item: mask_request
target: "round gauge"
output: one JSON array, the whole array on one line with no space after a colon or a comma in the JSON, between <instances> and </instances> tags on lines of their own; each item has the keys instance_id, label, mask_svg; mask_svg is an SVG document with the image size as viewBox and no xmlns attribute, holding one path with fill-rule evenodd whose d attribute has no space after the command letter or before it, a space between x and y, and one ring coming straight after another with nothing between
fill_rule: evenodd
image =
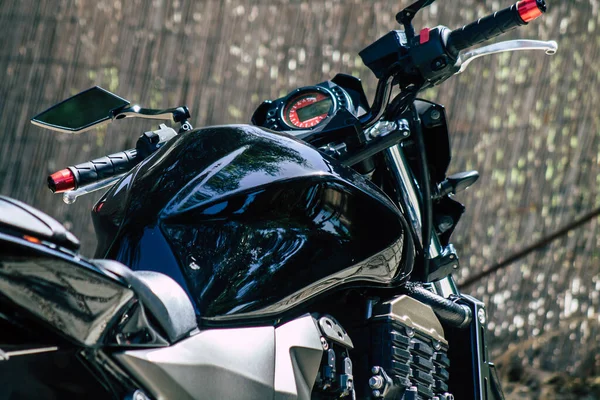
<instances>
[{"instance_id":1,"label":"round gauge","mask_svg":"<svg viewBox=\"0 0 600 400\"><path fill-rule=\"evenodd\" d=\"M309 129L316 126L331 114L334 108L334 103L333 98L327 91L319 91L311 90L302 92L291 98L283 109L283 118L285 123L291 127L299 129Z\"/></svg>"}]
</instances>

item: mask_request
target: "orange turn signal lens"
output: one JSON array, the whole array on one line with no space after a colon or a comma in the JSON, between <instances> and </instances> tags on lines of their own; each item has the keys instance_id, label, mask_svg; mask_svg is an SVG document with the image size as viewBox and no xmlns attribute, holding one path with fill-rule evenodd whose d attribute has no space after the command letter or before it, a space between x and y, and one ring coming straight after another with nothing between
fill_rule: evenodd
<instances>
[{"instance_id":1,"label":"orange turn signal lens","mask_svg":"<svg viewBox=\"0 0 600 400\"><path fill-rule=\"evenodd\" d=\"M23 238L24 239L29 242L37 244L41 244L41 240L35 237L27 235L24 235Z\"/></svg>"}]
</instances>

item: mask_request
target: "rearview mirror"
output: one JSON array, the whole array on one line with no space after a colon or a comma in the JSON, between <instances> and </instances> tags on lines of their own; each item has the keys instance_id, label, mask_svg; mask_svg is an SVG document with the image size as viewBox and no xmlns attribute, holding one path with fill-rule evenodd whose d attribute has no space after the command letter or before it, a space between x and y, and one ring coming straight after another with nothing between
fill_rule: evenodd
<instances>
[{"instance_id":1,"label":"rearview mirror","mask_svg":"<svg viewBox=\"0 0 600 400\"><path fill-rule=\"evenodd\" d=\"M52 107L32 118L31 122L35 125L45 128L61 132L83 132L110 121L115 114L120 110L130 105L129 101L122 98L101 88L96 86L71 97Z\"/></svg>"}]
</instances>

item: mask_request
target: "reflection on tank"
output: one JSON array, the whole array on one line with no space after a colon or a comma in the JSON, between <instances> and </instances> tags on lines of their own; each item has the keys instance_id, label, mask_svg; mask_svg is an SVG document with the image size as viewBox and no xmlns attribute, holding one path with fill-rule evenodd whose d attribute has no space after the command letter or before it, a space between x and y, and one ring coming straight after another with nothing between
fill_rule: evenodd
<instances>
[{"instance_id":1,"label":"reflection on tank","mask_svg":"<svg viewBox=\"0 0 600 400\"><path fill-rule=\"evenodd\" d=\"M133 178L126 184L111 190L103 200L105 204L95 216L96 226L114 226L115 215L127 215L115 239L115 230L100 231L101 243L116 243L107 249L99 248L98 256L108 256L136 269L151 269L168 274L186 289L200 316L213 319L261 315L290 308L330 288L355 281L370 282L381 285L397 284L406 276L409 263L401 257L406 246L411 249L405 257L411 257L413 244L405 242L405 222L396 207L378 189L356 173L335 167L315 149L290 137L247 126L205 128L183 135L157 152L155 156L131 173Z\"/></svg>"}]
</instances>

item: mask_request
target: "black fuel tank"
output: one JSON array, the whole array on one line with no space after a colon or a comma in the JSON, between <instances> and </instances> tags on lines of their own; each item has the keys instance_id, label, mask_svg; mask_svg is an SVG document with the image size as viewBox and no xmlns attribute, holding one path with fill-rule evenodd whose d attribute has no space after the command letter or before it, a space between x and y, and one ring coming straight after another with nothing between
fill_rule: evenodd
<instances>
[{"instance_id":1,"label":"black fuel tank","mask_svg":"<svg viewBox=\"0 0 600 400\"><path fill-rule=\"evenodd\" d=\"M329 290L344 285L393 286L401 283L411 270L414 248L404 218L394 204L375 186L354 171L341 167L305 143L291 137L244 124L200 129L178 136L126 176L106 194L94 208L93 217L99 239L96 256L118 260L134 269L154 270L168 274L178 281L190 295L200 316L214 321L273 315L296 306Z\"/></svg>"}]
</instances>

